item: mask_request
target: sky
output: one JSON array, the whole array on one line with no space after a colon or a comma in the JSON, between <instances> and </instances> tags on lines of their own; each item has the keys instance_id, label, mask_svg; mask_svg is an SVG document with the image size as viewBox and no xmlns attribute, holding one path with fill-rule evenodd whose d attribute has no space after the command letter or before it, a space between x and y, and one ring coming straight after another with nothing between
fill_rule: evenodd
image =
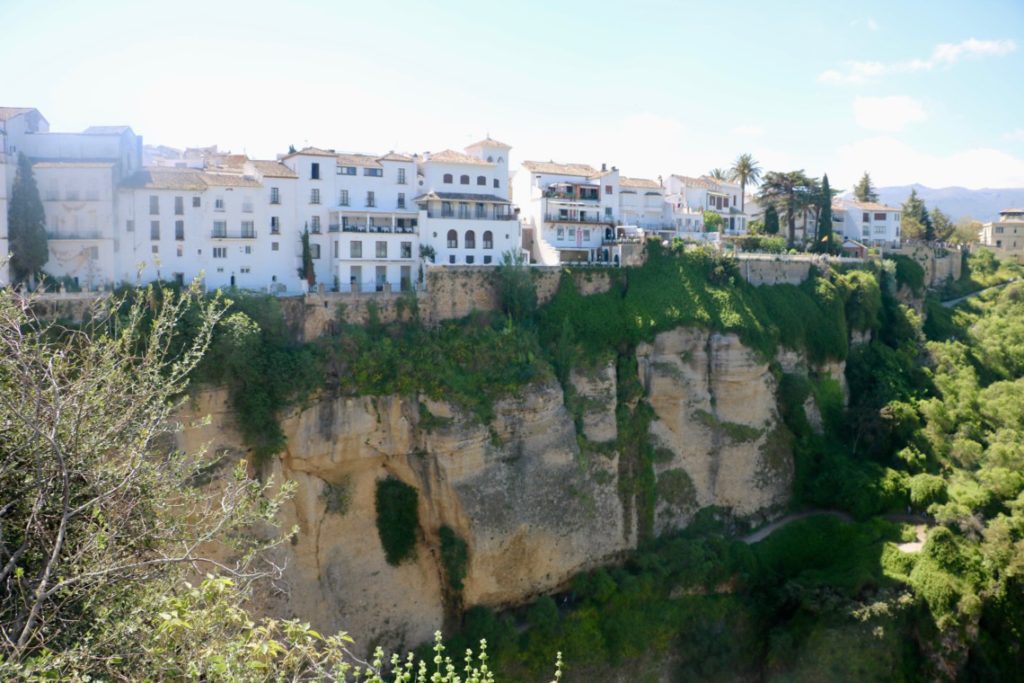
<instances>
[{"instance_id":1,"label":"sky","mask_svg":"<svg viewBox=\"0 0 1024 683\"><path fill-rule=\"evenodd\" d=\"M750 152L765 170L804 170L815 177L828 172L832 186L848 190L866 170L876 184L1024 188L1024 0L987 1L727 2L516 0L510 2L294 1L177 0L172 2L0 0L0 105L38 107L56 131L80 130L90 125L128 124L149 143L180 147L209 145L270 159L294 144L370 153L436 151L461 148L487 135L511 145L512 165L526 159L616 165L624 175L654 178L673 173L700 175Z\"/></svg>"}]
</instances>

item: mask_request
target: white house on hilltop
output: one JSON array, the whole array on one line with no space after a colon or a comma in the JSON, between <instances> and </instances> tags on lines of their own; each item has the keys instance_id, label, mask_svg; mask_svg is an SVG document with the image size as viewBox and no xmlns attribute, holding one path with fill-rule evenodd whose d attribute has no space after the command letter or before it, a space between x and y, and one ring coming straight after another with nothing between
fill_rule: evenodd
<instances>
[{"instance_id":1,"label":"white house on hilltop","mask_svg":"<svg viewBox=\"0 0 1024 683\"><path fill-rule=\"evenodd\" d=\"M704 231L704 210L712 211L721 215L724 221L724 232L728 235L746 235L748 216L741 210L740 185L704 176L697 178L674 174L667 179L665 197L670 206L671 219L679 233L699 233Z\"/></svg>"},{"instance_id":2,"label":"white house on hilltop","mask_svg":"<svg viewBox=\"0 0 1024 683\"><path fill-rule=\"evenodd\" d=\"M899 248L901 241L901 209L876 202L862 202L850 199L835 199L832 204L833 228L835 233L869 246Z\"/></svg>"}]
</instances>

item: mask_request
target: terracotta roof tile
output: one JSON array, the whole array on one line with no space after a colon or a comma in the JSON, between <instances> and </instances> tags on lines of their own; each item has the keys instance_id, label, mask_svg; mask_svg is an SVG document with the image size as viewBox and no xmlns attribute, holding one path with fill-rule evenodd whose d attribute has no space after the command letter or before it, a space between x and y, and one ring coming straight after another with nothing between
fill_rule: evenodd
<instances>
[{"instance_id":1,"label":"terracotta roof tile","mask_svg":"<svg viewBox=\"0 0 1024 683\"><path fill-rule=\"evenodd\" d=\"M33 111L35 108L15 107L0 107L0 121L6 121L17 116Z\"/></svg>"},{"instance_id":2,"label":"terracotta roof tile","mask_svg":"<svg viewBox=\"0 0 1024 683\"><path fill-rule=\"evenodd\" d=\"M467 146L467 149L477 146L489 146L500 147L506 149L511 149L511 145L492 139L489 135L482 140Z\"/></svg>"},{"instance_id":3,"label":"terracotta roof tile","mask_svg":"<svg viewBox=\"0 0 1024 683\"><path fill-rule=\"evenodd\" d=\"M344 166L351 166L377 168L382 168L376 156L364 154L349 154L343 153L336 155L338 164Z\"/></svg>"},{"instance_id":4,"label":"terracotta roof tile","mask_svg":"<svg viewBox=\"0 0 1024 683\"><path fill-rule=\"evenodd\" d=\"M535 173L544 173L566 175L573 175L587 177L594 177L600 173L598 170L586 164L571 163L567 164L558 163L551 161L547 162L539 161L524 161L522 164L523 168Z\"/></svg>"},{"instance_id":5,"label":"terracotta roof tile","mask_svg":"<svg viewBox=\"0 0 1024 683\"><path fill-rule=\"evenodd\" d=\"M621 187L630 187L648 189L654 189L658 190L662 189L660 184L656 181L648 179L625 177L620 177L619 182Z\"/></svg>"},{"instance_id":6,"label":"terracotta roof tile","mask_svg":"<svg viewBox=\"0 0 1024 683\"><path fill-rule=\"evenodd\" d=\"M288 167L280 162L272 160L253 160L252 163L258 172L264 177L287 178L298 178L298 174Z\"/></svg>"},{"instance_id":7,"label":"terracotta roof tile","mask_svg":"<svg viewBox=\"0 0 1024 683\"><path fill-rule=\"evenodd\" d=\"M484 165L490 166L494 163L464 153L449 149L440 152L432 154L428 158L424 157L424 161L429 162L452 163L461 164Z\"/></svg>"}]
</instances>

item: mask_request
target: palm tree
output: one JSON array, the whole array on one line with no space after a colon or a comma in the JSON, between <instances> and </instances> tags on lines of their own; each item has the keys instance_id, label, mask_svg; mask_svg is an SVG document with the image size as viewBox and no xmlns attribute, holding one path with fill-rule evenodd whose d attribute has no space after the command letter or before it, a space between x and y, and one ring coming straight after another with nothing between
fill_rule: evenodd
<instances>
[{"instance_id":1,"label":"palm tree","mask_svg":"<svg viewBox=\"0 0 1024 683\"><path fill-rule=\"evenodd\" d=\"M809 204L807 200L808 196L813 194L814 182L801 170L788 172L778 172L774 171L766 173L763 179L758 196L760 202L774 204L785 217L788 229L788 242L791 247L795 241L795 220L797 212Z\"/></svg>"},{"instance_id":2,"label":"palm tree","mask_svg":"<svg viewBox=\"0 0 1024 683\"><path fill-rule=\"evenodd\" d=\"M745 190L747 183L755 186L760 182L762 170L759 165L749 153L744 153L737 158L729 172L730 178L733 182L739 182L741 189L741 211L745 212Z\"/></svg>"},{"instance_id":3,"label":"palm tree","mask_svg":"<svg viewBox=\"0 0 1024 683\"><path fill-rule=\"evenodd\" d=\"M709 172L708 176L713 179L723 181L727 181L727 174L725 170L721 168L714 168Z\"/></svg>"}]
</instances>

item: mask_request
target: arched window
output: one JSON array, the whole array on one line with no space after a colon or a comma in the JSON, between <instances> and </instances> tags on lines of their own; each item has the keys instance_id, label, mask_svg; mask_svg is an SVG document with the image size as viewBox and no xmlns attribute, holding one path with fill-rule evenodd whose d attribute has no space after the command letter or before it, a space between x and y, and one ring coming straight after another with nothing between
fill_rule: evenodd
<instances>
[{"instance_id":1,"label":"arched window","mask_svg":"<svg viewBox=\"0 0 1024 683\"><path fill-rule=\"evenodd\" d=\"M461 175L460 178L460 184L465 185L469 185L470 183L470 176L468 175Z\"/></svg>"},{"instance_id":2,"label":"arched window","mask_svg":"<svg viewBox=\"0 0 1024 683\"><path fill-rule=\"evenodd\" d=\"M496 178L493 181L493 187L495 188L499 188L500 186L499 180L500 179Z\"/></svg>"},{"instance_id":3,"label":"arched window","mask_svg":"<svg viewBox=\"0 0 1024 683\"><path fill-rule=\"evenodd\" d=\"M453 181L453 175L451 174L444 174L443 179L443 183L447 184L451 184Z\"/></svg>"},{"instance_id":4,"label":"arched window","mask_svg":"<svg viewBox=\"0 0 1024 683\"><path fill-rule=\"evenodd\" d=\"M465 237L465 248L470 249L474 249L476 245L475 244L475 232L472 230L467 230Z\"/></svg>"},{"instance_id":5,"label":"arched window","mask_svg":"<svg viewBox=\"0 0 1024 683\"><path fill-rule=\"evenodd\" d=\"M482 175L477 177L476 182L477 186L486 186L486 177Z\"/></svg>"},{"instance_id":6,"label":"arched window","mask_svg":"<svg viewBox=\"0 0 1024 683\"><path fill-rule=\"evenodd\" d=\"M503 157L499 156L497 160L497 163L503 163L504 161Z\"/></svg>"},{"instance_id":7,"label":"arched window","mask_svg":"<svg viewBox=\"0 0 1024 683\"><path fill-rule=\"evenodd\" d=\"M493 236L492 232L488 230L483 233L483 245L482 245L484 249L493 249Z\"/></svg>"},{"instance_id":8,"label":"arched window","mask_svg":"<svg viewBox=\"0 0 1024 683\"><path fill-rule=\"evenodd\" d=\"M447 244L448 248L458 248L458 240L457 233L454 229L447 231Z\"/></svg>"},{"instance_id":9,"label":"arched window","mask_svg":"<svg viewBox=\"0 0 1024 683\"><path fill-rule=\"evenodd\" d=\"M489 163L493 163L493 156L489 156L488 155L487 160Z\"/></svg>"}]
</instances>

